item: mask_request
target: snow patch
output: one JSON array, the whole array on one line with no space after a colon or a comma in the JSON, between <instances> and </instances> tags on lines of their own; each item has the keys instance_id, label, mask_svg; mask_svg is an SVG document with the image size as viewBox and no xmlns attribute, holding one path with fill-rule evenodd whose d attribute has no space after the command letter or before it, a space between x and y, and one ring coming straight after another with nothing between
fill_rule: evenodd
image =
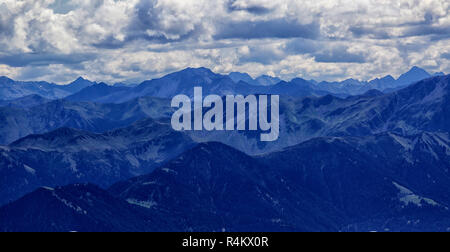
<instances>
[{"instance_id":1,"label":"snow patch","mask_svg":"<svg viewBox=\"0 0 450 252\"><path fill-rule=\"evenodd\" d=\"M128 154L127 156L126 154L126 158L130 163L131 165L137 168L139 168L141 165L139 161L132 155Z\"/></svg>"},{"instance_id":2,"label":"snow patch","mask_svg":"<svg viewBox=\"0 0 450 252\"><path fill-rule=\"evenodd\" d=\"M81 207L77 206L65 199L60 197L54 192L53 191L53 196L56 198L65 205L70 208L81 214L87 215L87 211L83 210Z\"/></svg>"},{"instance_id":3,"label":"snow patch","mask_svg":"<svg viewBox=\"0 0 450 252\"><path fill-rule=\"evenodd\" d=\"M76 160L75 162L69 154L64 154L63 161L63 162L68 163L71 170L76 173L77 172L78 172Z\"/></svg>"},{"instance_id":4,"label":"snow patch","mask_svg":"<svg viewBox=\"0 0 450 252\"><path fill-rule=\"evenodd\" d=\"M162 172L163 171L167 173L171 173L176 175L179 174L175 171L167 168L162 168Z\"/></svg>"},{"instance_id":5,"label":"snow patch","mask_svg":"<svg viewBox=\"0 0 450 252\"><path fill-rule=\"evenodd\" d=\"M145 208L150 209L158 205L156 202L150 201L140 201L136 199L127 199L127 202L130 204L139 206Z\"/></svg>"},{"instance_id":6,"label":"snow patch","mask_svg":"<svg viewBox=\"0 0 450 252\"><path fill-rule=\"evenodd\" d=\"M401 202L405 205L403 206L416 205L414 206L422 207L424 203L425 203L432 206L438 206L439 204L433 200L419 196L415 194L410 190L402 186L397 183L393 182L394 186L399 190L399 194L398 195L400 202Z\"/></svg>"},{"instance_id":7,"label":"snow patch","mask_svg":"<svg viewBox=\"0 0 450 252\"><path fill-rule=\"evenodd\" d=\"M34 175L36 174L36 170L24 164L23 166L24 166L25 171L26 171L31 174Z\"/></svg>"},{"instance_id":8,"label":"snow patch","mask_svg":"<svg viewBox=\"0 0 450 252\"><path fill-rule=\"evenodd\" d=\"M413 151L416 145L417 141L413 141L409 139L395 135L395 134L390 133L389 135L398 143L405 149L408 151Z\"/></svg>"}]
</instances>

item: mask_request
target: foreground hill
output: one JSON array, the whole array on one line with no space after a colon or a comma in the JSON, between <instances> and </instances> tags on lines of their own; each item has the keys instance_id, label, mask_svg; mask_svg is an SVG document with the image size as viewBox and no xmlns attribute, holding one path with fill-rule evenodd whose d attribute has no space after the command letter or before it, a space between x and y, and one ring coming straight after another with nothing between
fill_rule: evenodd
<instances>
[{"instance_id":1,"label":"foreground hill","mask_svg":"<svg viewBox=\"0 0 450 252\"><path fill-rule=\"evenodd\" d=\"M252 157L219 143L200 144L161 166L149 174L116 183L106 192L91 186L71 186L55 190L41 189L0 209L0 230L15 231L43 230L48 231L105 231L264 231L447 231L450 226L449 193L450 142L447 134L437 133L425 133L409 137L404 137L391 132L380 135L364 137L318 138L284 150L264 156Z\"/></svg>"},{"instance_id":2,"label":"foreground hill","mask_svg":"<svg viewBox=\"0 0 450 252\"><path fill-rule=\"evenodd\" d=\"M151 227L157 228L156 224L150 220L150 215L138 208L112 196L105 191L91 184L78 184L64 187L52 188L47 187L38 189L32 193L22 198L18 201L5 207L0 210L0 231L5 232L74 232L129 232L144 231Z\"/></svg>"},{"instance_id":3,"label":"foreground hill","mask_svg":"<svg viewBox=\"0 0 450 252\"><path fill-rule=\"evenodd\" d=\"M133 204L141 205L150 209L172 214L177 221L179 231L218 231L222 230L233 231L267 231L298 230L302 231L335 230L339 219L338 213L334 211L331 206L319 201L309 192L302 190L290 190L290 185L286 184L277 171L260 163L253 158L220 143L204 143L190 150L148 175L136 178L114 185L109 191Z\"/></svg>"},{"instance_id":4,"label":"foreground hill","mask_svg":"<svg viewBox=\"0 0 450 252\"><path fill-rule=\"evenodd\" d=\"M148 175L121 182L112 187L108 193L90 185L77 185L54 189L42 188L0 209L0 230L7 231L123 231L135 230L148 231L295 231L337 230L339 217L332 207L316 199L309 192L291 190L283 183L283 179L266 166L260 164L254 159L229 147L216 143L209 143L197 146Z\"/></svg>"},{"instance_id":5,"label":"foreground hill","mask_svg":"<svg viewBox=\"0 0 450 252\"><path fill-rule=\"evenodd\" d=\"M344 228L349 231L382 231L386 230L397 231L439 230L444 231L450 226L449 214L450 198L450 142L448 133L424 133L407 137L392 133L363 137L331 137L314 139L282 151L263 156L259 159L269 166L278 168L290 186L306 188L345 213L350 218L349 225Z\"/></svg>"}]
</instances>

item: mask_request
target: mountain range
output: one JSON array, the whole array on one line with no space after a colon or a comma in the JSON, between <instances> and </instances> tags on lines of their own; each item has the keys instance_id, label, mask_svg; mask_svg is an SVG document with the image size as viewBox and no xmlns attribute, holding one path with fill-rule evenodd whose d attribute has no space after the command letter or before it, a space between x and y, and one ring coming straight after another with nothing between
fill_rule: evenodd
<instances>
[{"instance_id":1,"label":"mountain range","mask_svg":"<svg viewBox=\"0 0 450 252\"><path fill-rule=\"evenodd\" d=\"M292 98L283 96L280 100L280 138L275 142L269 142L263 143L259 141L258 137L261 132L189 132L194 140L201 142L216 141L225 143L249 154L261 154L278 150L285 147L295 145L313 138L325 136L363 136L390 131L406 135L416 134L422 131L441 132L447 132L450 127L450 122L447 116L450 110L449 97L450 85L450 76L442 76L425 80L395 92L386 94L376 91L372 91L362 95L349 97L344 99L329 95L321 97Z\"/></svg>"},{"instance_id":2,"label":"mountain range","mask_svg":"<svg viewBox=\"0 0 450 252\"><path fill-rule=\"evenodd\" d=\"M340 82L322 82L308 81L301 78L296 78L288 82L282 80L278 78L267 76L262 76L256 79L252 79L248 74L235 72L228 75L217 74L206 68L189 68L154 80L146 81L135 87L131 87L99 85L95 85L77 94L67 97L70 101L89 101L107 103L120 103L128 101L137 97L147 96L163 98L171 98L179 94L184 94L193 97L193 87L202 86L204 95L213 94L223 96L231 94L272 94L295 97L300 97L313 96L318 97L330 94L344 98L353 95L361 95L371 90L388 91L394 91L402 88L421 80L433 77L423 69L414 66L411 70L401 76L396 80L390 76L368 82L364 82L351 79Z\"/></svg>"},{"instance_id":3,"label":"mountain range","mask_svg":"<svg viewBox=\"0 0 450 252\"><path fill-rule=\"evenodd\" d=\"M31 82L15 81L4 76L0 78L0 100L12 100L23 97L31 95L38 95L44 98L49 99L58 99L66 97L70 95L78 92L87 87L94 85L96 83L86 80L81 77L73 82L66 85L59 85L42 81L36 82Z\"/></svg>"},{"instance_id":4,"label":"mountain range","mask_svg":"<svg viewBox=\"0 0 450 252\"><path fill-rule=\"evenodd\" d=\"M169 118L173 112L169 100L147 97L142 97L119 105L113 104L100 104L89 102L72 102L65 100L55 100L32 107L28 107L23 105L11 107L0 107L0 122L0 144L8 144L14 141L31 134L41 134L64 127L80 129L99 133L118 128L127 126L139 120L147 118L152 118L156 119L164 117ZM14 104L20 104L18 101Z\"/></svg>"},{"instance_id":5,"label":"mountain range","mask_svg":"<svg viewBox=\"0 0 450 252\"><path fill-rule=\"evenodd\" d=\"M217 132L206 133L202 132L191 132L191 136L199 142L210 141L221 141L228 139L225 143L234 146L250 155L274 150L299 143L312 138L329 135L361 135L382 132L388 130L406 134L415 133L421 130L436 131L448 128L449 122L444 115L448 112L448 76L439 76L424 80L408 87L392 93L385 94L373 90L361 95L341 98L330 95L318 97L293 97L286 95L281 96L280 112L281 122L280 140L275 143L261 143L256 139L257 133ZM40 134L63 127L68 127L100 133L125 126L148 117L154 119L169 118L174 110L170 106L170 100L163 98L142 97L120 104L110 104L56 100L30 107L22 105L16 100L15 104L20 104L12 107L0 107L0 118L4 122L0 127L0 144L7 144L30 134ZM288 92L293 87L284 82L270 87L278 93ZM309 90L307 85L299 79L291 81L301 90Z\"/></svg>"},{"instance_id":6,"label":"mountain range","mask_svg":"<svg viewBox=\"0 0 450 252\"><path fill-rule=\"evenodd\" d=\"M60 85L44 82L28 82L14 81L6 77L0 77L0 101L8 101L32 95L38 95L46 99L59 99L64 98L70 101L85 101L101 103L123 103L141 97L147 96L163 98L171 98L179 94L193 95L193 87L202 86L205 94L215 94L224 96L230 94L253 94L257 93L274 94L297 97L314 96L322 96L328 94L343 97L351 95L360 95L374 89L381 91L395 91L421 80L435 76L443 75L443 73L437 73L433 75L418 67L413 67L410 71L400 76L397 80L390 76L370 81L361 81L350 79L340 82L319 82L312 80L308 81L301 78L296 78L288 82L284 81L279 78L264 75L254 79L246 73L233 72L228 75L217 74L206 68L190 68L167 75L161 78L145 81L138 85L126 85L122 84L110 85L103 83L97 83L86 80L81 77L67 85Z\"/></svg>"},{"instance_id":7,"label":"mountain range","mask_svg":"<svg viewBox=\"0 0 450 252\"><path fill-rule=\"evenodd\" d=\"M134 86L98 84L81 79L65 89L68 95L59 98L45 94L29 94L0 102L0 195L0 231L282 231L448 231L450 226L450 119L450 76L439 74L432 76L416 67L398 79L388 77L366 83L350 80L339 83L320 83L297 78L288 82L268 77L261 83L244 74L219 75L205 68L188 69ZM280 138L277 142L265 143L258 141L259 131L207 132L202 131L178 132L173 130L169 122L174 109L170 107L170 96L181 92L190 95L196 85L204 86L204 92L223 95L258 93L280 94Z\"/></svg>"},{"instance_id":8,"label":"mountain range","mask_svg":"<svg viewBox=\"0 0 450 252\"><path fill-rule=\"evenodd\" d=\"M392 133L363 137L328 137L315 139L268 155L252 157L220 143L207 143L198 145L147 175L118 182L105 191L90 184L79 184L55 189L43 187L0 209L0 230L5 231L118 231L320 231L447 231L450 224L448 185L449 149L448 134L425 133L408 138Z\"/></svg>"},{"instance_id":9,"label":"mountain range","mask_svg":"<svg viewBox=\"0 0 450 252\"><path fill-rule=\"evenodd\" d=\"M169 123L155 121L151 119L147 119L125 128L99 134L67 128L63 128L41 135L31 135L17 141L6 147L1 147L0 172L1 181L0 190L0 206L41 186L54 186L90 182L104 187L124 179L150 172L161 164L175 157L193 145L191 139L179 132L173 131Z\"/></svg>"}]
</instances>

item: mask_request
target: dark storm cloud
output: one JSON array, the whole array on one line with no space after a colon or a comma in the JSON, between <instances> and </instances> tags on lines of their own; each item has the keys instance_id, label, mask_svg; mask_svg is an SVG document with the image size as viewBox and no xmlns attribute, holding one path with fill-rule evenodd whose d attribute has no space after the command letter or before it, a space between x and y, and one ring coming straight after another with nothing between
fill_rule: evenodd
<instances>
[{"instance_id":1,"label":"dark storm cloud","mask_svg":"<svg viewBox=\"0 0 450 252\"><path fill-rule=\"evenodd\" d=\"M446 59L450 60L450 51L449 53L445 53L441 54L441 57Z\"/></svg>"},{"instance_id":2,"label":"dark storm cloud","mask_svg":"<svg viewBox=\"0 0 450 252\"><path fill-rule=\"evenodd\" d=\"M217 39L252 39L275 38L318 38L320 31L320 25L316 22L308 24L299 24L296 20L278 19L272 19L274 20L262 21L247 21L223 23L224 24L218 26L218 31L214 37Z\"/></svg>"},{"instance_id":3,"label":"dark storm cloud","mask_svg":"<svg viewBox=\"0 0 450 252\"><path fill-rule=\"evenodd\" d=\"M23 79L27 80L28 79L32 79L34 80L39 78L53 73L49 68L41 66L34 66L32 67L24 67L20 73L20 74L18 77L18 79Z\"/></svg>"},{"instance_id":4,"label":"dark storm cloud","mask_svg":"<svg viewBox=\"0 0 450 252\"><path fill-rule=\"evenodd\" d=\"M307 54L316 52L321 49L321 46L323 46L323 43L314 40L298 38L299 39L293 39L288 42L287 43L285 49L286 52L292 54Z\"/></svg>"},{"instance_id":5,"label":"dark storm cloud","mask_svg":"<svg viewBox=\"0 0 450 252\"><path fill-rule=\"evenodd\" d=\"M9 27L0 20L0 34L4 35L11 32L11 28L10 30Z\"/></svg>"},{"instance_id":6,"label":"dark storm cloud","mask_svg":"<svg viewBox=\"0 0 450 252\"><path fill-rule=\"evenodd\" d=\"M426 36L431 35L435 37L444 38L449 38L450 36L450 26L441 26L421 25L417 25L419 26L414 26L409 28L403 33L403 37L418 36Z\"/></svg>"},{"instance_id":7,"label":"dark storm cloud","mask_svg":"<svg viewBox=\"0 0 450 252\"><path fill-rule=\"evenodd\" d=\"M283 59L286 55L282 52L277 50L277 48L259 47L251 47L249 53L246 55L241 55L239 59L240 64L252 62L260 63L265 65L269 65L275 62L277 62Z\"/></svg>"},{"instance_id":8,"label":"dark storm cloud","mask_svg":"<svg viewBox=\"0 0 450 252\"><path fill-rule=\"evenodd\" d=\"M95 55L91 54L17 54L13 55L0 55L0 64L4 64L13 67L38 66L46 66L54 64L71 65L76 65L89 60L95 59Z\"/></svg>"},{"instance_id":9,"label":"dark storm cloud","mask_svg":"<svg viewBox=\"0 0 450 252\"><path fill-rule=\"evenodd\" d=\"M91 45L93 46L100 49L118 49L123 47L126 45L126 41L121 41L116 39L112 36L108 36L108 37L98 42Z\"/></svg>"},{"instance_id":10,"label":"dark storm cloud","mask_svg":"<svg viewBox=\"0 0 450 252\"><path fill-rule=\"evenodd\" d=\"M358 38L367 37L375 39L388 39L392 38L386 30L382 28L367 27L361 26L354 26L349 28L349 30L354 37Z\"/></svg>"},{"instance_id":11,"label":"dark storm cloud","mask_svg":"<svg viewBox=\"0 0 450 252\"><path fill-rule=\"evenodd\" d=\"M179 34L175 35L175 37L168 36L167 34L160 34L150 35L141 30L139 31L128 34L128 35L123 45L138 40L145 40L154 43L159 44L163 44L177 42L181 42L195 37L200 34L201 34L200 30L203 29L199 26L196 26L196 28L183 34Z\"/></svg>"},{"instance_id":12,"label":"dark storm cloud","mask_svg":"<svg viewBox=\"0 0 450 252\"><path fill-rule=\"evenodd\" d=\"M362 53L355 53L349 52L349 47L344 45L331 45L332 41L318 41L306 39L293 39L287 43L284 49L287 54L300 54L313 56L317 62L328 63L366 63L366 56Z\"/></svg>"},{"instance_id":13,"label":"dark storm cloud","mask_svg":"<svg viewBox=\"0 0 450 252\"><path fill-rule=\"evenodd\" d=\"M263 6L256 5L252 5L244 7L237 5L236 4L236 0L231 0L226 3L227 10L230 12L239 11L244 11L257 15L263 15L271 13L274 10L265 7Z\"/></svg>"},{"instance_id":14,"label":"dark storm cloud","mask_svg":"<svg viewBox=\"0 0 450 252\"><path fill-rule=\"evenodd\" d=\"M364 63L367 61L365 56L361 53L353 53L348 51L349 48L344 46L339 46L329 49L313 54L315 58L316 62L331 63Z\"/></svg>"},{"instance_id":15,"label":"dark storm cloud","mask_svg":"<svg viewBox=\"0 0 450 252\"><path fill-rule=\"evenodd\" d=\"M396 24L392 24L386 23L373 26L356 25L349 28L349 32L356 38L362 38L366 37L374 39L385 39L410 37L419 36L431 36L432 40L437 40L444 39L450 37L450 26L445 26L439 25L439 19L444 17L435 14L431 12L427 12L423 15L423 19L419 21L407 22L400 23ZM402 34L398 36L390 35L388 31L397 28L402 28L403 30Z\"/></svg>"},{"instance_id":16,"label":"dark storm cloud","mask_svg":"<svg viewBox=\"0 0 450 252\"><path fill-rule=\"evenodd\" d=\"M14 27L13 23L14 15L10 13L8 9L4 3L3 3L1 4L0 5L0 35L4 36L7 35L11 35L14 31Z\"/></svg>"}]
</instances>

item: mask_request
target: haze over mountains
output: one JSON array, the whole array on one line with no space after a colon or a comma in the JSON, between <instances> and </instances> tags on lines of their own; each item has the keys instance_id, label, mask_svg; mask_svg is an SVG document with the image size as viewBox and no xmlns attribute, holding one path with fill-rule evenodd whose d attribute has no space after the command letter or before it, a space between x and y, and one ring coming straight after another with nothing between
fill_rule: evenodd
<instances>
[{"instance_id":1,"label":"haze over mountains","mask_svg":"<svg viewBox=\"0 0 450 252\"><path fill-rule=\"evenodd\" d=\"M66 85L58 85L42 81L36 82L29 82L15 81L6 77L0 77L0 100L11 100L31 95L38 95L44 98L49 99L59 99L80 91L85 88L96 84L80 77L73 82Z\"/></svg>"},{"instance_id":2,"label":"haze over mountains","mask_svg":"<svg viewBox=\"0 0 450 252\"><path fill-rule=\"evenodd\" d=\"M205 68L184 70L159 79L147 81L135 87L98 84L81 79L62 89L49 84L36 89L36 83L14 83L8 80L11 85L3 95L21 85L14 98L10 96L0 103L0 197L0 231L393 231L446 231L450 226L450 118L450 76L439 74L432 76L419 68L415 67L396 80L390 76L365 83L353 80L336 83L320 83L298 79L287 82L266 76L258 79L242 74L219 75ZM170 125L172 95L183 93L190 95L194 86L202 86L206 94L280 94L280 139L272 144L258 141L259 132L175 132Z\"/></svg>"},{"instance_id":3,"label":"haze over mountains","mask_svg":"<svg viewBox=\"0 0 450 252\"><path fill-rule=\"evenodd\" d=\"M80 78L67 85L60 85L44 82L26 82L14 81L6 77L0 77L0 100L7 101L31 95L38 95L47 99L58 99L65 98L71 101L86 101L106 103L122 103L138 97L148 96L164 98L170 98L179 94L191 94L193 86L203 86L205 94L216 94L220 95L233 94L246 94L257 93L278 94L296 96L320 96L326 94L331 94L343 96L362 94L373 89L381 91L398 89L413 83L434 76L420 68L414 67L409 71L402 75L396 80L390 76L370 81L361 81L350 79L340 82L317 82L313 80L309 81L299 78L286 82L276 77L262 76L255 79L245 73L234 72L228 75L215 74L211 70L204 68L189 68L157 79L146 81L138 85L108 85L104 83L96 83ZM443 75L443 73L437 73L433 75Z\"/></svg>"},{"instance_id":4,"label":"haze over mountains","mask_svg":"<svg viewBox=\"0 0 450 252\"><path fill-rule=\"evenodd\" d=\"M278 94L282 96L282 103L290 97L293 99L302 98L306 96L317 97L333 94L339 97L347 97L353 92L360 94L375 94L375 92L366 93L376 87L380 90L389 87L394 90L408 80L412 83L431 76L423 70L415 67L410 71L401 76L397 82L390 79L384 84L373 85L369 83L361 83L356 81L331 84L310 82L302 79L295 79L289 82L282 81L270 86L253 86L240 80L236 83L230 77L216 74L205 68L193 69L188 69L154 80L144 82L137 87L111 86L104 83L97 84L80 78L66 86L47 84L41 87L50 87L46 91L55 89L53 94L62 88L66 91L80 91L67 96L62 100L53 100L54 96L45 98L39 95L44 95L41 88L36 88L37 83L23 83L10 80L2 85L8 85L8 90L20 87L19 90L27 89L27 96L10 100L10 98L0 102L0 119L4 122L0 126L0 144L8 144L26 135L44 133L62 127L69 127L96 132L101 132L125 126L141 119L148 118L168 117L173 110L169 106L171 97L180 94L192 95L194 86L203 86L204 95L211 93L220 95L233 94ZM349 102L339 101L337 106L347 106ZM309 120L301 123L315 123ZM31 92L39 92L36 94L28 94ZM377 83L384 82L378 79Z\"/></svg>"}]
</instances>

